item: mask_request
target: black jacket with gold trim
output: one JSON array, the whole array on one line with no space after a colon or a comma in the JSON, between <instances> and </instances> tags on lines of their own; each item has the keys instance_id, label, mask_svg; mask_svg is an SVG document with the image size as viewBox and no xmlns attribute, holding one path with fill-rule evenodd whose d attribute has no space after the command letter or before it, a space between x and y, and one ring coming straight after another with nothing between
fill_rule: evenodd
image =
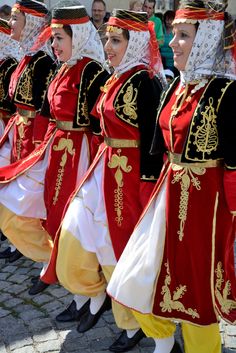
<instances>
[{"instance_id":1,"label":"black jacket with gold trim","mask_svg":"<svg viewBox=\"0 0 236 353\"><path fill-rule=\"evenodd\" d=\"M12 73L13 73L16 68L18 63L16 59L9 57L8 57L1 62L0 67L0 110L1 110L9 114L13 114L15 110L15 107L11 100L10 96L9 95L9 85Z\"/></svg>"},{"instance_id":2,"label":"black jacket with gold trim","mask_svg":"<svg viewBox=\"0 0 236 353\"><path fill-rule=\"evenodd\" d=\"M14 104L18 105L19 104L25 106L30 107L34 110L39 111L41 108L43 102L47 87L53 76L54 72L56 68L56 64L54 60L49 55L42 51L40 51L33 55L21 74L18 78L16 87L14 93L13 100Z\"/></svg>"},{"instance_id":3,"label":"black jacket with gold trim","mask_svg":"<svg viewBox=\"0 0 236 353\"><path fill-rule=\"evenodd\" d=\"M236 170L236 144L235 140L236 134L236 106L235 102L236 92L236 82L228 79L213 77L208 83L198 103L192 118L182 153L182 157L181 162L188 163L205 162L211 160L218 160L223 159L225 168L231 170ZM163 153L165 150L163 137L158 123L157 123L151 149L151 154ZM162 109L168 102L171 96L179 83L179 79L176 79L169 88L163 93L158 111L158 117Z\"/></svg>"}]
</instances>

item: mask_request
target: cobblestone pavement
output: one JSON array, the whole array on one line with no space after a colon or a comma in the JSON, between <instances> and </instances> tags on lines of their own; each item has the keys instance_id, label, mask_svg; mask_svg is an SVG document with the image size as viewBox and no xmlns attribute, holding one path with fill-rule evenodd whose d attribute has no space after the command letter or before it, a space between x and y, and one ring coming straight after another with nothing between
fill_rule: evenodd
<instances>
[{"instance_id":1,"label":"cobblestone pavement","mask_svg":"<svg viewBox=\"0 0 236 353\"><path fill-rule=\"evenodd\" d=\"M37 276L41 266L23 257L11 265L4 260L0 260L0 353L45 353L49 352L54 353L96 353L109 352L108 348L119 335L120 331L115 325L111 311L104 313L102 317L94 328L84 334L79 334L76 330L76 323L60 323L55 320L56 315L63 310L67 304L71 302L73 296L64 289L58 285L49 286L44 292L33 297L28 294L28 289L32 285L30 280L32 276ZM236 326L232 326L222 322L221 327L223 350L224 353L236 353ZM145 338L131 351L134 353L149 353L153 352L154 348L153 340ZM177 327L176 339L182 344L180 327ZM4 244L1 249L5 248Z\"/></svg>"}]
</instances>

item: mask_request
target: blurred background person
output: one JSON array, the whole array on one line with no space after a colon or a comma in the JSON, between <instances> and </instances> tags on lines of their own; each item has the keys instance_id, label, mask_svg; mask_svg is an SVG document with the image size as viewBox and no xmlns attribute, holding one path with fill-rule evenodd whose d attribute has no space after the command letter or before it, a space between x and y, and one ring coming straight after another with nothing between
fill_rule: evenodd
<instances>
[{"instance_id":1,"label":"blurred background person","mask_svg":"<svg viewBox=\"0 0 236 353\"><path fill-rule=\"evenodd\" d=\"M91 10L92 14L91 19L90 19L96 28L97 29L105 22L106 12L106 3L102 0L94 0L92 4L92 8Z\"/></svg>"},{"instance_id":2,"label":"blurred background person","mask_svg":"<svg viewBox=\"0 0 236 353\"><path fill-rule=\"evenodd\" d=\"M156 0L144 0L143 7L143 11L147 13L149 21L151 21L154 23L156 36L158 42L160 47L163 43L164 39L162 25L160 18L156 17L154 13L155 12Z\"/></svg>"},{"instance_id":3,"label":"blurred background person","mask_svg":"<svg viewBox=\"0 0 236 353\"><path fill-rule=\"evenodd\" d=\"M172 49L169 45L170 41L173 39L172 24L173 21L175 16L175 12L171 10L169 10L164 13L163 20L163 26L164 42L160 49L161 54L163 63L164 69L168 69L172 71L176 74L179 72L174 68L173 51Z\"/></svg>"},{"instance_id":4,"label":"blurred background person","mask_svg":"<svg viewBox=\"0 0 236 353\"><path fill-rule=\"evenodd\" d=\"M142 1L138 0L131 0L129 3L129 10L134 11L142 11L143 4Z\"/></svg>"},{"instance_id":5,"label":"blurred background person","mask_svg":"<svg viewBox=\"0 0 236 353\"><path fill-rule=\"evenodd\" d=\"M11 8L10 6L5 4L6 5L1 6L0 9L0 18L3 19L7 20L7 22L10 18L11 14Z\"/></svg>"}]
</instances>

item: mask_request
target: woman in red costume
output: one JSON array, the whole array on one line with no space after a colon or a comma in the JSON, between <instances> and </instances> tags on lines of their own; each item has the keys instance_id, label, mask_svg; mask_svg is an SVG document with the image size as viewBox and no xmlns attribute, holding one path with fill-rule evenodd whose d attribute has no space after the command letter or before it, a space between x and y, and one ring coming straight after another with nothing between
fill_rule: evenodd
<instances>
[{"instance_id":1,"label":"woman in red costume","mask_svg":"<svg viewBox=\"0 0 236 353\"><path fill-rule=\"evenodd\" d=\"M51 255L49 263L40 281L30 290L30 294L35 294L44 287L43 283L53 283L58 280L55 275L55 259L58 237L55 239L67 203L70 196L74 191L90 165L92 157L91 152L91 146L93 135L100 134L99 121L93 117L90 113L100 93L100 87L107 80L108 72L101 66L105 61L103 46L94 26L89 19L84 6L66 6L53 9L51 26L54 52L60 62L64 62L48 89L48 99L50 118L56 121L56 131L49 151L49 162L45 178L45 189L44 196L47 213L46 219L43 223L45 229L56 243ZM41 113L46 116L47 105L45 106ZM69 44L62 45L62 41Z\"/></svg>"},{"instance_id":2,"label":"woman in red costume","mask_svg":"<svg viewBox=\"0 0 236 353\"><path fill-rule=\"evenodd\" d=\"M218 324L220 317L231 323L235 323L236 316L234 254L236 199L236 116L235 94L236 90L234 26L225 10L228 1L182 0L174 21L174 37L170 44L173 50L175 66L180 72L180 76L165 93L161 102L152 152L160 154L166 151L166 161L152 196L133 233L121 257L108 287L108 292L113 298L127 307L133 309L134 314L147 336L154 338L156 344L155 353L179 352L180 348L174 341L175 326L172 320L181 321L185 353L221 353L221 341Z\"/></svg>"},{"instance_id":3,"label":"woman in red costume","mask_svg":"<svg viewBox=\"0 0 236 353\"><path fill-rule=\"evenodd\" d=\"M12 105L14 105L16 112L9 121L0 142L0 154L5 157L2 161L1 166L18 161L30 154L35 148L35 144L40 142L40 131L43 129L41 123L37 123L40 116L39 112L41 108L46 90L55 70L55 65L52 51L48 43L41 45L36 49L33 48L40 34L48 22L49 12L43 3L33 0L18 0L13 7L11 17L9 23L11 27L11 38L19 42L19 55L23 58L12 75L9 90ZM16 213L23 214L29 205L22 203L20 197L14 202L6 189L6 194L1 196L1 200L7 208L9 204L13 205L12 211ZM0 258L8 258L10 262L18 259L21 255L18 250L7 248L3 253L0 253ZM6 179L9 179L8 173L5 169L1 172L5 173ZM14 192L13 193L13 199L15 199Z\"/></svg>"},{"instance_id":4,"label":"woman in red costume","mask_svg":"<svg viewBox=\"0 0 236 353\"><path fill-rule=\"evenodd\" d=\"M91 151L90 147L93 134L100 133L99 121L91 116L90 113L100 93L100 86L104 84L109 73L100 64L105 62L102 43L83 6L68 6L68 0L65 6L59 5L53 10L51 23L52 45L56 56L59 62L63 63L49 86L48 93L41 112L42 126L47 126L50 118L50 132L46 134L49 146L46 150L47 165L44 186L27 181L27 176L32 177L32 170L36 169L41 162L37 162L32 168L26 167L26 173L20 175L6 187L5 195L8 194L8 199L3 201L11 206L3 209L4 217L2 228L9 239L24 255L36 261L42 262L42 254L45 253L45 264L42 279L35 283L28 293L32 295L39 293L51 283L55 282L54 258L56 249L52 252L52 258L49 263L50 246L46 247L42 241L47 233L54 240L61 221L64 209L70 196L87 170L91 162ZM7 215L14 200L9 201L9 194L17 195L20 182L24 187L24 191L21 197L28 206L27 212L23 215L28 218L25 222L24 227L19 227L19 222L23 219L16 214L9 219ZM31 158L33 164L40 156L41 145L26 159L22 159L22 163L27 164ZM45 230L33 228L37 218L45 219L44 224ZM0 189L0 194L4 193ZM31 227L27 227L30 222Z\"/></svg>"},{"instance_id":5,"label":"woman in red costume","mask_svg":"<svg viewBox=\"0 0 236 353\"><path fill-rule=\"evenodd\" d=\"M70 291L86 298L90 297L89 309L80 320L78 331L85 332L95 325L101 315L109 306L104 289L143 209L154 186L159 173L158 162L162 166L162 161L148 154L154 129L156 114L160 93L162 88L159 80L155 75L161 67L161 61L152 24L149 26L146 13L121 10L114 10L107 24L106 33L107 40L105 48L109 64L113 67L114 73L102 88L102 92L95 111L100 121L104 142L100 146L94 160L68 209L62 224L57 261L57 275L62 285ZM131 349L144 336L138 324L130 312L115 304L113 311L117 325L124 330L118 339L109 349L116 352ZM56 318L61 321L69 316L71 306ZM106 282L99 271L100 265L106 278Z\"/></svg>"}]
</instances>

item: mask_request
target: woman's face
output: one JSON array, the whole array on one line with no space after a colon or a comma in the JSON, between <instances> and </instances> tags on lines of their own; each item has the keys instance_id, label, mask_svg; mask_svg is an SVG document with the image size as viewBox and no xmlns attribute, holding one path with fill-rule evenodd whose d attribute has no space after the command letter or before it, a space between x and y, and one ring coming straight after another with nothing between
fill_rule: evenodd
<instances>
[{"instance_id":1,"label":"woman's face","mask_svg":"<svg viewBox=\"0 0 236 353\"><path fill-rule=\"evenodd\" d=\"M186 23L178 23L180 24L175 24L173 27L173 32L174 36L172 40L169 44L173 51L174 55L174 66L180 71L184 71L186 66L187 61L192 48L193 43L196 33L196 29L195 25Z\"/></svg>"},{"instance_id":2,"label":"woman's face","mask_svg":"<svg viewBox=\"0 0 236 353\"><path fill-rule=\"evenodd\" d=\"M53 39L52 46L54 50L54 53L58 60L62 62L66 62L67 61L71 58L72 54L72 39L70 35L62 28L52 28L52 37Z\"/></svg>"},{"instance_id":3,"label":"woman's face","mask_svg":"<svg viewBox=\"0 0 236 353\"><path fill-rule=\"evenodd\" d=\"M114 31L115 32L107 32L106 35L106 43L104 48L107 55L108 61L110 66L115 67L117 67L120 63L126 51L128 44L128 39L125 38L123 32L119 33Z\"/></svg>"},{"instance_id":4,"label":"woman's face","mask_svg":"<svg viewBox=\"0 0 236 353\"><path fill-rule=\"evenodd\" d=\"M26 21L24 13L16 11L12 11L10 21L9 19L9 24L11 27L11 38L15 40L20 41L21 34L25 26Z\"/></svg>"}]
</instances>

